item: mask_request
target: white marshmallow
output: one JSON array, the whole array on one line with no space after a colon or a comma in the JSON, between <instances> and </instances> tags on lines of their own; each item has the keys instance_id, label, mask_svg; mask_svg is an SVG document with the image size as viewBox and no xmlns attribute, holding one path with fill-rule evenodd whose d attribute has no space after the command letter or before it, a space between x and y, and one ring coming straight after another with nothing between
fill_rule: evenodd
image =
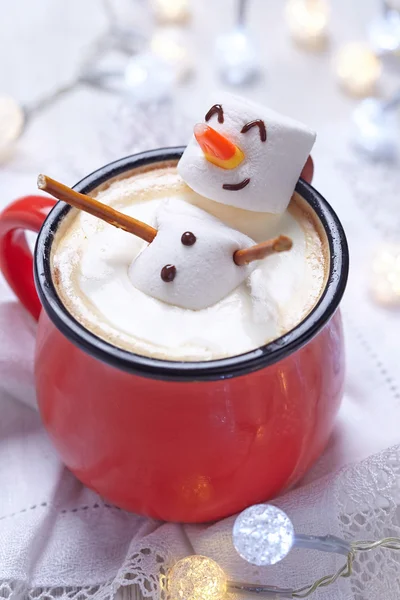
<instances>
[{"instance_id":1,"label":"white marshmallow","mask_svg":"<svg viewBox=\"0 0 400 600\"><path fill-rule=\"evenodd\" d=\"M234 252L239 249L249 247L255 243L251 238L227 226L216 218L199 208L179 200L165 200L157 211L156 220L157 235L154 240L131 264L129 271L129 277L136 288L148 295L164 302L187 309L198 310L206 308L223 299L248 277L255 267L256 263L245 266L237 266L233 259ZM161 277L161 271L167 263L176 266L176 275L173 281L165 282ZM191 246L185 246L181 241L182 233L191 231L196 237L196 242Z\"/></svg>"},{"instance_id":2,"label":"white marshmallow","mask_svg":"<svg viewBox=\"0 0 400 600\"><path fill-rule=\"evenodd\" d=\"M223 109L224 123L219 123L216 114L206 123L236 144L246 154L243 162L233 169L225 169L208 162L193 135L178 164L178 171L183 180L196 192L217 202L251 211L277 213L283 213L288 205L299 177L315 141L316 134L304 125L263 106L242 98L224 92L219 94L209 106L220 103ZM257 119L263 120L268 134L265 142L261 141L259 127L253 127L245 133L241 133L243 126ZM223 184L237 184L248 178L250 183L240 191L223 190Z\"/></svg>"}]
</instances>

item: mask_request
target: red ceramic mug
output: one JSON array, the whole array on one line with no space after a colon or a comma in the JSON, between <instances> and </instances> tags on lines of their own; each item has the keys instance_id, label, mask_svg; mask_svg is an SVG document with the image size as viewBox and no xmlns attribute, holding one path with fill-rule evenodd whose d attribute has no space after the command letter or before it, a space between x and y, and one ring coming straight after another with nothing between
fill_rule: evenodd
<instances>
[{"instance_id":1,"label":"red ceramic mug","mask_svg":"<svg viewBox=\"0 0 400 600\"><path fill-rule=\"evenodd\" d=\"M140 356L118 348L97 337L74 319L58 297L51 274L50 259L54 234L71 207L38 195L22 198L7 208L0 217L0 266L7 280L27 309L38 319L35 374L39 407L46 428L62 460L81 481L120 507L163 520L194 522L214 520L237 512L249 505L264 501L296 483L322 451L329 437L342 395L344 372L344 360L341 318L337 309L346 285L348 270L348 251L343 229L331 207L312 186L299 179L297 190L315 212L327 237L330 254L329 273L323 294L313 311L294 329L282 337L260 348L238 356L205 362L175 362ZM91 174L75 186L76 191L87 193L114 177L146 165L179 160L183 147L151 151L119 160ZM34 257L35 289L32 272L32 258L25 240L24 228L39 232Z\"/></svg>"}]
</instances>

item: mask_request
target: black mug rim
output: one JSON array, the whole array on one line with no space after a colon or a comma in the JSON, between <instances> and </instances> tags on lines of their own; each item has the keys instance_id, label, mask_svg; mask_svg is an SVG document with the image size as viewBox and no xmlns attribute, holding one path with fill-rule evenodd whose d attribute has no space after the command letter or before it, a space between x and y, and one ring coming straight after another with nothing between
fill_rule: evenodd
<instances>
[{"instance_id":1,"label":"black mug rim","mask_svg":"<svg viewBox=\"0 0 400 600\"><path fill-rule=\"evenodd\" d=\"M59 225L71 207L63 202L58 202L48 215L38 235L34 258L34 271L36 287L43 307L50 319L66 338L87 353L99 360L126 372L154 379L178 381L210 381L235 377L256 371L279 361L296 351L308 342L325 326L337 309L346 287L349 265L348 245L343 228L335 212L325 199L309 184L300 178L295 189L315 211L327 235L330 254L329 272L324 291L315 307L298 325L281 337L265 345L251 351L231 357L207 361L173 361L143 356L117 347L102 339L79 323L67 310L57 293L52 279L50 258L53 239ZM75 185L74 189L82 193L89 193L95 188L112 178L132 169L144 167L153 163L179 160L185 147L171 147L142 152L112 162L85 177Z\"/></svg>"}]
</instances>

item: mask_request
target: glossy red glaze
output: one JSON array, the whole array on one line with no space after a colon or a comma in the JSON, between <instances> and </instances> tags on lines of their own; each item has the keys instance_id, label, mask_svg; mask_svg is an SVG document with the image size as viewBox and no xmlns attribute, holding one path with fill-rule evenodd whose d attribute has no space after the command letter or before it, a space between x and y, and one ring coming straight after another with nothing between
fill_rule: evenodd
<instances>
[{"instance_id":1,"label":"glossy red glaze","mask_svg":"<svg viewBox=\"0 0 400 600\"><path fill-rule=\"evenodd\" d=\"M249 505L266 500L296 483L320 453L327 442L342 395L344 372L343 334L338 310L318 334L302 347L279 362L242 376L209 381L182 382L153 379L127 373L94 358L68 340L42 310L38 328L35 368L39 406L44 423L63 461L80 480L120 507L163 520L194 522L214 520L234 513ZM0 266L9 283L25 306L37 318L40 307L32 279L32 260L22 228L37 231L54 202L45 197L29 196L15 202L0 215ZM308 161L306 177L311 178L312 165Z\"/></svg>"},{"instance_id":2,"label":"glossy red glaze","mask_svg":"<svg viewBox=\"0 0 400 600\"><path fill-rule=\"evenodd\" d=\"M186 383L153 380L124 373L87 355L66 339L43 312L39 326L36 360L37 387L41 413L46 427L62 459L80 480L118 506L159 519L190 522L214 520L234 513L247 506L270 498L298 481L326 444L341 399L344 374L343 342L341 321L339 312L309 344L280 362L251 374L227 380Z\"/></svg>"}]
</instances>

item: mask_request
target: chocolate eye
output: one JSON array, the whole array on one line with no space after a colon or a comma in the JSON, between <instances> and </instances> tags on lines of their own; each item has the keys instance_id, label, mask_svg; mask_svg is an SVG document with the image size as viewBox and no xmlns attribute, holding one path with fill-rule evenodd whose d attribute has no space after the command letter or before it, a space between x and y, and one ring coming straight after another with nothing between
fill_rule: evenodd
<instances>
[{"instance_id":1,"label":"chocolate eye","mask_svg":"<svg viewBox=\"0 0 400 600\"><path fill-rule=\"evenodd\" d=\"M267 140L267 134L266 127L264 121L260 119L256 119L256 120L250 122L244 125L241 131L241 133L246 133L251 129L254 127L258 127L261 141L264 142Z\"/></svg>"},{"instance_id":2,"label":"chocolate eye","mask_svg":"<svg viewBox=\"0 0 400 600\"><path fill-rule=\"evenodd\" d=\"M182 244L186 246L191 246L195 244L197 238L196 237L192 232L188 231L187 231L182 234L181 239Z\"/></svg>"},{"instance_id":3,"label":"chocolate eye","mask_svg":"<svg viewBox=\"0 0 400 600\"><path fill-rule=\"evenodd\" d=\"M172 282L174 279L176 275L176 269L175 265L167 264L162 269L160 274L161 278L164 282Z\"/></svg>"},{"instance_id":4,"label":"chocolate eye","mask_svg":"<svg viewBox=\"0 0 400 600\"><path fill-rule=\"evenodd\" d=\"M214 114L218 114L218 121L220 124L224 123L224 115L222 105L218 104L214 104L207 113L205 117L205 121L208 122Z\"/></svg>"}]
</instances>

